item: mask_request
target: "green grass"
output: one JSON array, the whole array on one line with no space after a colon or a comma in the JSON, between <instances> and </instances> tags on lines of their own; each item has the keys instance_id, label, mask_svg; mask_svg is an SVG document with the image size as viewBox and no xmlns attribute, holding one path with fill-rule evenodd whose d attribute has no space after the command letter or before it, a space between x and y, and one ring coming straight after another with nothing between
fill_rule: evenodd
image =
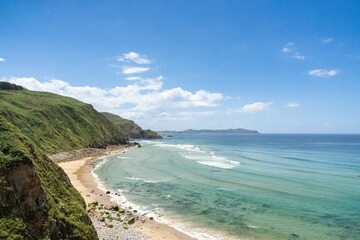
<instances>
[{"instance_id":1,"label":"green grass","mask_svg":"<svg viewBox=\"0 0 360 240\"><path fill-rule=\"evenodd\" d=\"M121 131L101 114L96 111L92 106L71 98L65 97L50 93L29 91L28 90L20 91L12 91L0 90L0 115L11 122L26 136L34 143L48 154L87 147L102 147L108 144L125 143L127 139Z\"/></svg>"},{"instance_id":2,"label":"green grass","mask_svg":"<svg viewBox=\"0 0 360 240\"><path fill-rule=\"evenodd\" d=\"M22 219L17 217L12 217L8 216L10 217L4 217L0 218L0 239L18 240L22 240L25 239L26 233L25 225Z\"/></svg>"},{"instance_id":3,"label":"green grass","mask_svg":"<svg viewBox=\"0 0 360 240\"><path fill-rule=\"evenodd\" d=\"M122 118L119 116L111 113L103 112L101 113L109 120L116 125L117 125L120 131L129 138L138 139L157 139L162 138L160 134L149 129L145 130L144 130L133 121L126 119Z\"/></svg>"}]
</instances>

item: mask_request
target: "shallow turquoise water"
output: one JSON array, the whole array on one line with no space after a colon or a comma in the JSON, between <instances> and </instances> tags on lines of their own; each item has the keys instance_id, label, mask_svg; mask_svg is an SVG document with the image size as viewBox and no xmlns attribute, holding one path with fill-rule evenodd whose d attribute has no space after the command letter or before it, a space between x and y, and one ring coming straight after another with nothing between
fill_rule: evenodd
<instances>
[{"instance_id":1,"label":"shallow turquoise water","mask_svg":"<svg viewBox=\"0 0 360 240\"><path fill-rule=\"evenodd\" d=\"M282 135L270 134L250 135L228 134L172 134L174 137L156 141L145 141L142 148L133 148L121 155L109 157L95 172L106 187L119 191L131 202L146 212L151 211L165 215L157 219L171 224L200 238L207 239L211 237L222 239L246 237L252 239L360 239L360 135Z\"/></svg>"}]
</instances>

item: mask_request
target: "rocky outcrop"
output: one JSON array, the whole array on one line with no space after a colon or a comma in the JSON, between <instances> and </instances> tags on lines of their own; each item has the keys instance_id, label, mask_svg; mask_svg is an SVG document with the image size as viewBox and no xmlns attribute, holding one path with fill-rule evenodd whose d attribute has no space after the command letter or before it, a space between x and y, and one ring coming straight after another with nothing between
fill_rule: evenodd
<instances>
[{"instance_id":1,"label":"rocky outcrop","mask_svg":"<svg viewBox=\"0 0 360 240\"><path fill-rule=\"evenodd\" d=\"M41 183L32 166L31 162L23 162L25 163L18 164L8 169L0 171L0 213L1 217L15 216L21 218L24 227L23 236L29 238L35 238L35 236L41 236L43 231L45 235L53 231L55 225L55 221L50 221L47 211L47 204L45 192L41 186ZM11 236L10 232L7 237Z\"/></svg>"}]
</instances>

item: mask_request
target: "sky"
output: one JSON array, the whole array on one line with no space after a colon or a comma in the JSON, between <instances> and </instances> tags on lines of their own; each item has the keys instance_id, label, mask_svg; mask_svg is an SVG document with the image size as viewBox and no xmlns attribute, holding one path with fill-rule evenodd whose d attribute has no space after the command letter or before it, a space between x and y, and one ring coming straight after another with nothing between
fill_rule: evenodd
<instances>
[{"instance_id":1,"label":"sky","mask_svg":"<svg viewBox=\"0 0 360 240\"><path fill-rule=\"evenodd\" d=\"M72 97L93 105L95 109L114 113L134 121L144 128L156 130L214 129L241 128L253 129L265 133L360 133L360 1L257 1L203 0L93 1L0 1L0 81L7 81L21 85L31 90L46 91Z\"/></svg>"}]
</instances>

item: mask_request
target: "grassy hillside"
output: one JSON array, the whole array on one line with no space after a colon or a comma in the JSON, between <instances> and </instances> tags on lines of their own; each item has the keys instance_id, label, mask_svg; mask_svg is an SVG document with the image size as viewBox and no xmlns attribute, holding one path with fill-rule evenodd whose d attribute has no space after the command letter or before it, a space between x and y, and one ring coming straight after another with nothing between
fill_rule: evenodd
<instances>
[{"instance_id":1,"label":"grassy hillside","mask_svg":"<svg viewBox=\"0 0 360 240\"><path fill-rule=\"evenodd\" d=\"M157 139L162 138L160 134L149 129L145 130L144 130L133 121L126 119L120 117L120 116L110 113L106 112L102 112L103 115L109 120L113 123L118 126L119 130L123 132L128 138L139 139Z\"/></svg>"},{"instance_id":2,"label":"grassy hillside","mask_svg":"<svg viewBox=\"0 0 360 240\"><path fill-rule=\"evenodd\" d=\"M85 211L85 204L80 195L72 185L62 169L50 161L42 151L20 132L18 128L4 117L0 116L0 230L0 239L97 239L96 232L92 225Z\"/></svg>"},{"instance_id":3,"label":"grassy hillside","mask_svg":"<svg viewBox=\"0 0 360 240\"><path fill-rule=\"evenodd\" d=\"M125 143L127 138L124 135L115 125L110 123L103 115L98 112L90 105L71 98L60 96L52 93L28 91L29 90L18 91L0 90L0 114L4 119L8 120L13 124L26 136L41 149L49 154L64 151L86 147L101 147L108 144Z\"/></svg>"},{"instance_id":4,"label":"grassy hillside","mask_svg":"<svg viewBox=\"0 0 360 240\"><path fill-rule=\"evenodd\" d=\"M126 143L126 137L118 128L90 105L81 102L74 99L49 93L29 91L15 85L0 82L0 133L0 239L97 239L96 232L92 225L90 220L85 211L85 204L81 196L71 184L63 170L47 158L47 154L87 147L103 147L109 144Z\"/></svg>"}]
</instances>

